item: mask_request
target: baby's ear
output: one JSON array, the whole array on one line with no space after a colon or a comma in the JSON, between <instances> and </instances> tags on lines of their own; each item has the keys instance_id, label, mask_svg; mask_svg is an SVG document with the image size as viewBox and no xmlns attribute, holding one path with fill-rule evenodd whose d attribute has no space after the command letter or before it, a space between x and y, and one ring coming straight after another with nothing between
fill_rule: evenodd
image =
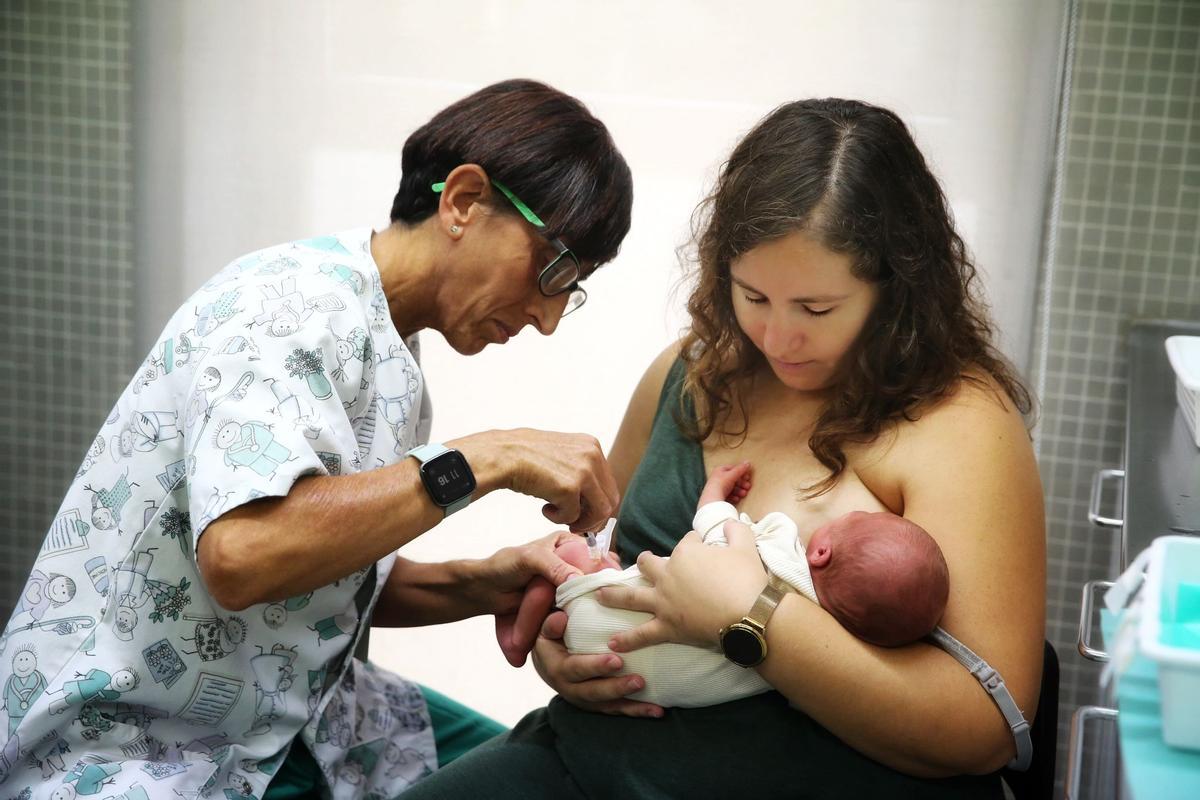
<instances>
[{"instance_id":1,"label":"baby's ear","mask_svg":"<svg viewBox=\"0 0 1200 800\"><path fill-rule=\"evenodd\" d=\"M825 541L815 544L809 548L806 554L807 560L810 567L817 569L823 568L829 565L832 557L832 548L827 538Z\"/></svg>"}]
</instances>

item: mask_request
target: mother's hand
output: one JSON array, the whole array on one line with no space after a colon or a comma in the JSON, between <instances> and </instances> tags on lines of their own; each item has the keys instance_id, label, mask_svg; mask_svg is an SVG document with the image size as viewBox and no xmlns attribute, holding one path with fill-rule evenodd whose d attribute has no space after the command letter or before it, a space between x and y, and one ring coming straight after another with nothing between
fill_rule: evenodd
<instances>
[{"instance_id":1,"label":"mother's hand","mask_svg":"<svg viewBox=\"0 0 1200 800\"><path fill-rule=\"evenodd\" d=\"M655 615L652 620L612 638L608 646L615 652L625 652L668 641L711 648L719 643L719 631L747 613L766 584L767 576L755 545L753 531L743 523L730 520L723 528L729 547L705 545L697 532L690 532L679 541L669 559L644 552L636 560L643 576L652 583L652 587L606 587L598 593L598 601L606 606L646 612Z\"/></svg>"},{"instance_id":2,"label":"mother's hand","mask_svg":"<svg viewBox=\"0 0 1200 800\"><path fill-rule=\"evenodd\" d=\"M663 709L659 706L630 699L626 696L644 688L644 679L635 675L615 675L622 667L622 658L613 654L570 654L562 642L567 620L566 612L556 611L547 618L533 650L533 660L538 673L546 683L571 704L588 711L636 717L662 717Z\"/></svg>"}]
</instances>

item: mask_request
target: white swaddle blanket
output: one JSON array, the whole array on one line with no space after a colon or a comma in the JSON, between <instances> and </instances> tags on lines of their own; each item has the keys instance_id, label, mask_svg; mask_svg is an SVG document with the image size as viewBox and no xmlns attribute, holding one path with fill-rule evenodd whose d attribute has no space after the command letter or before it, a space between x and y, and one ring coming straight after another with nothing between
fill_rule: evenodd
<instances>
[{"instance_id":1,"label":"white swaddle blanket","mask_svg":"<svg viewBox=\"0 0 1200 800\"><path fill-rule=\"evenodd\" d=\"M624 665L620 674L640 674L646 682L645 688L629 697L669 707L699 707L728 702L772 689L755 670L742 668L728 661L718 649L665 642L622 655ZM636 565L620 571L611 568L567 581L556 590L556 605L569 615L564 641L571 654L597 654L609 652L607 644L613 635L649 621L651 614L601 606L593 594L602 587L618 585L649 586ZM744 514L740 519L751 526L759 553L769 572L797 592L818 603L796 524L784 513L772 512L755 524ZM696 514L692 525L708 545L727 546L722 527L727 520L739 519L735 508L725 501L703 505Z\"/></svg>"}]
</instances>

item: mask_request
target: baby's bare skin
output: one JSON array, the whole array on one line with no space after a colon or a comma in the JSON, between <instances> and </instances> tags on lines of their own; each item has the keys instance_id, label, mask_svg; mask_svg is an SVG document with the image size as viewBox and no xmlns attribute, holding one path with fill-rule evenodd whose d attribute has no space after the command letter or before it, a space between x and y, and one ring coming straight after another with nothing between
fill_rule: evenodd
<instances>
[{"instance_id":1,"label":"baby's bare skin","mask_svg":"<svg viewBox=\"0 0 1200 800\"><path fill-rule=\"evenodd\" d=\"M509 663L516 667L523 666L545 618L554 607L555 587L542 577L535 577L527 586L520 606L515 615L497 616L496 624L497 638L501 649ZM554 549L557 555L586 574L590 574L605 568L622 569L615 553L607 552L600 561L593 560L583 539L577 539L560 545Z\"/></svg>"}]
</instances>

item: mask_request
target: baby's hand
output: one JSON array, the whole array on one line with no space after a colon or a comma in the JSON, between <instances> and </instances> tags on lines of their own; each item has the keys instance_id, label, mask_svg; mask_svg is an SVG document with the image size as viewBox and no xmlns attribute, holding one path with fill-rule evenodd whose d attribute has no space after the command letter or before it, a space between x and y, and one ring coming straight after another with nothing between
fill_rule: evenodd
<instances>
[{"instance_id":1,"label":"baby's hand","mask_svg":"<svg viewBox=\"0 0 1200 800\"><path fill-rule=\"evenodd\" d=\"M751 477L752 468L750 462L744 461L738 464L717 467L709 478L699 498L700 506L711 502L724 501L737 505L747 496L752 484Z\"/></svg>"}]
</instances>

